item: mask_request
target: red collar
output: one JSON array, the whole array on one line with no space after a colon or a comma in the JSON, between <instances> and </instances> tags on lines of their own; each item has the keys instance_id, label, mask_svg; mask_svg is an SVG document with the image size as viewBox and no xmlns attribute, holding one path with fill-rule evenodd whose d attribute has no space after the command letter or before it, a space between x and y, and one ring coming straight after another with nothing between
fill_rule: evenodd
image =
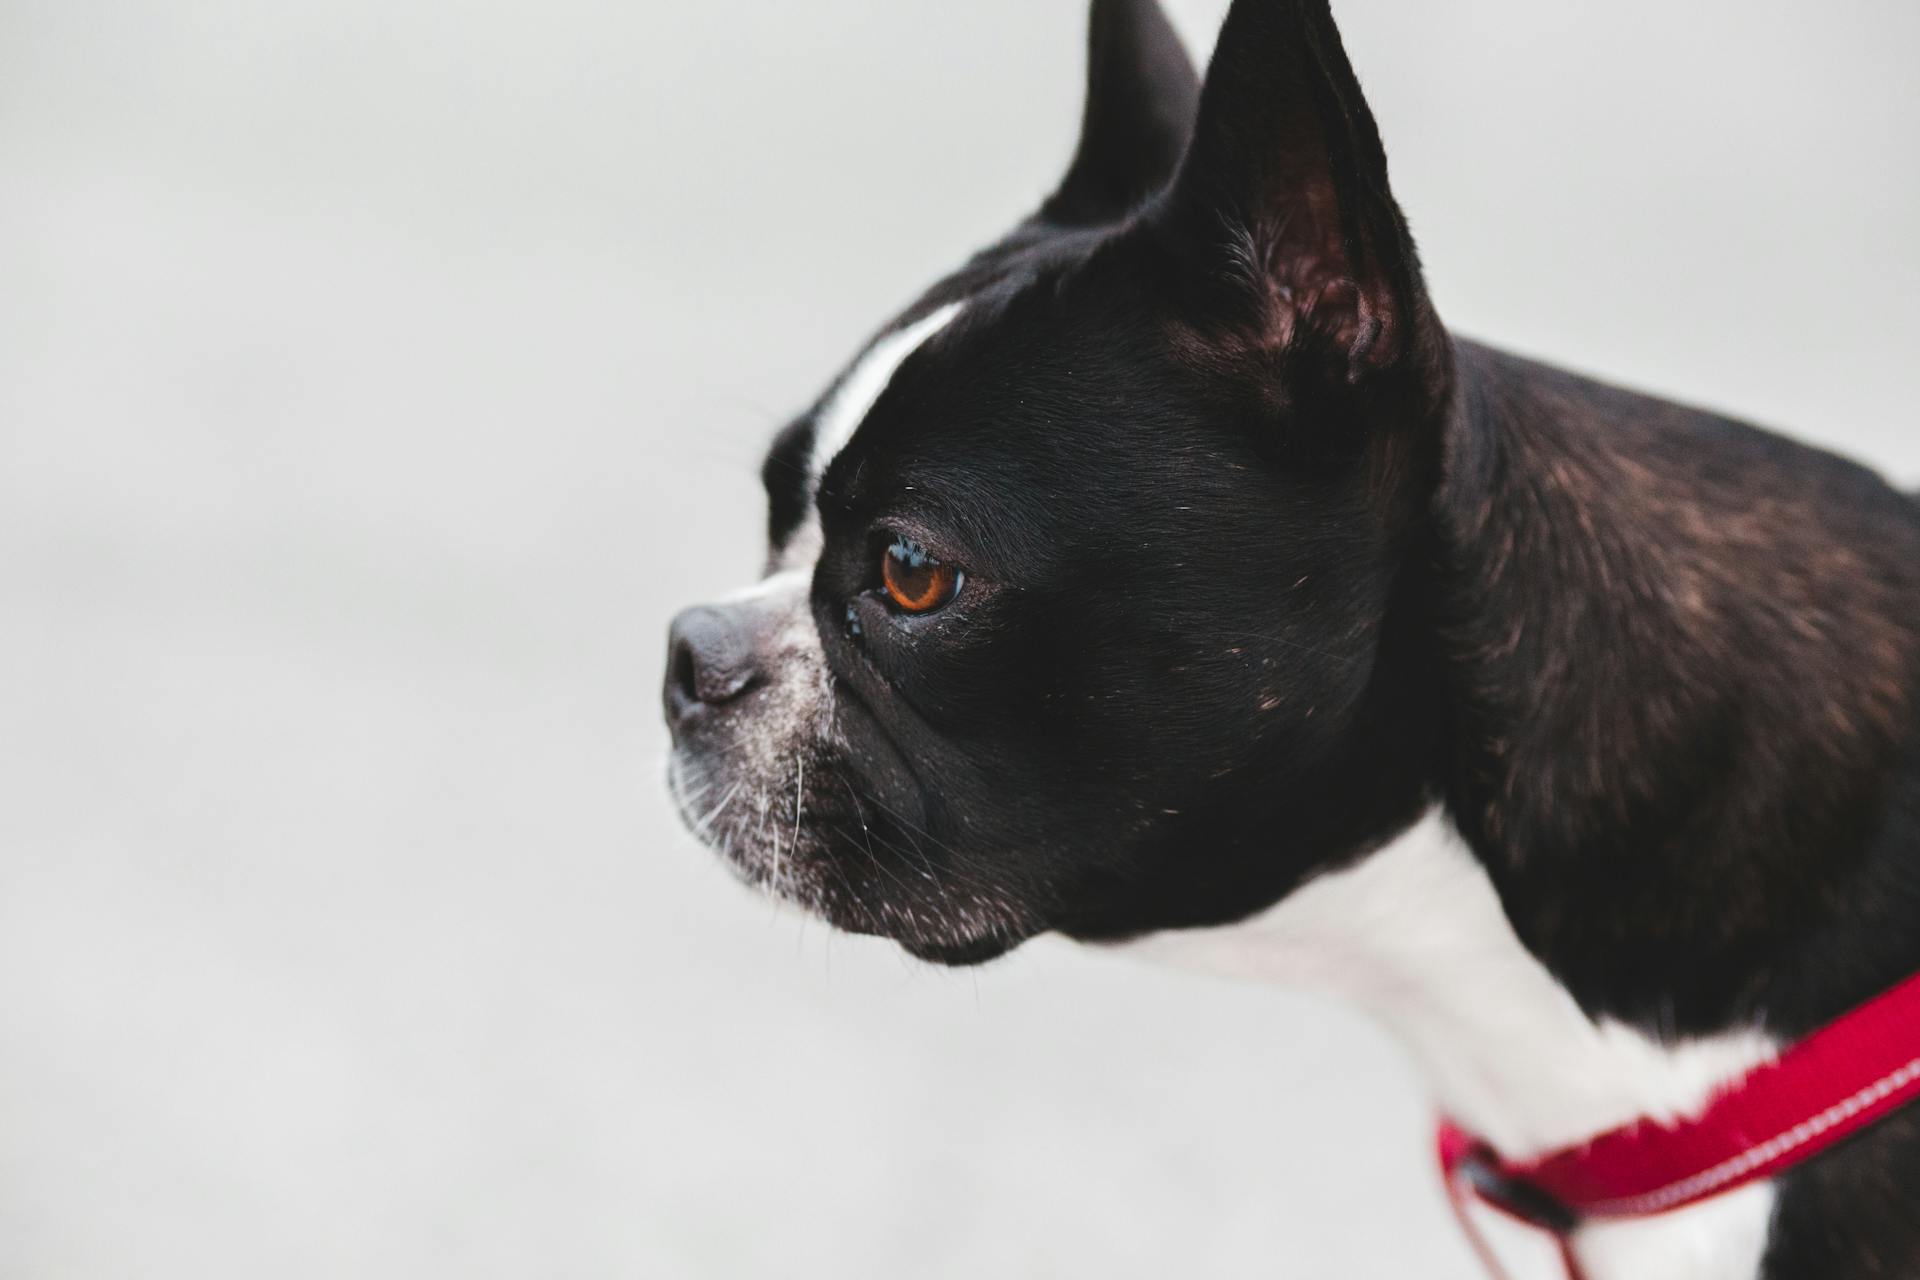
<instances>
[{"instance_id":1,"label":"red collar","mask_svg":"<svg viewBox=\"0 0 1920 1280\"><path fill-rule=\"evenodd\" d=\"M1456 1206L1483 1261L1499 1272L1464 1212L1469 1195L1566 1239L1581 1222L1648 1216L1679 1208L1782 1173L1920 1097L1920 975L1915 976L1799 1041L1777 1058L1721 1090L1697 1117L1670 1125L1643 1119L1531 1161L1511 1162L1451 1123L1442 1121L1439 1156ZM1578 1276L1570 1251L1564 1249L1572 1276Z\"/></svg>"}]
</instances>

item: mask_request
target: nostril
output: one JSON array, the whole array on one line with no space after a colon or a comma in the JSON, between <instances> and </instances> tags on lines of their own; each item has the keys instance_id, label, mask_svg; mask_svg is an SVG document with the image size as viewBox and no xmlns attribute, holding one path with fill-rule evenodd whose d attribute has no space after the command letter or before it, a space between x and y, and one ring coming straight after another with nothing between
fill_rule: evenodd
<instances>
[{"instance_id":1,"label":"nostril","mask_svg":"<svg viewBox=\"0 0 1920 1280\"><path fill-rule=\"evenodd\" d=\"M675 645L671 660L669 680L674 691L688 704L700 702L698 664L691 645L683 638Z\"/></svg>"}]
</instances>

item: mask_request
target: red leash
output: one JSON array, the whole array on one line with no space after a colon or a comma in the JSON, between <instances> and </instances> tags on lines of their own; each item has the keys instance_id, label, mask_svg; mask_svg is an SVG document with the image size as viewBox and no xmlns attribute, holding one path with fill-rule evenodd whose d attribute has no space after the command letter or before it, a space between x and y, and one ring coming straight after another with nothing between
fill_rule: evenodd
<instances>
[{"instance_id":1,"label":"red leash","mask_svg":"<svg viewBox=\"0 0 1920 1280\"><path fill-rule=\"evenodd\" d=\"M1451 1198L1476 1251L1496 1277L1501 1271L1466 1214L1472 1196L1558 1237L1573 1280L1580 1278L1568 1242L1575 1227L1589 1221L1642 1217L1673 1210L1785 1172L1920 1097L1920 975L1916 975L1801 1040L1776 1059L1721 1090L1698 1117L1671 1125L1643 1119L1533 1161L1510 1162L1448 1122L1440 1127L1439 1156Z\"/></svg>"}]
</instances>

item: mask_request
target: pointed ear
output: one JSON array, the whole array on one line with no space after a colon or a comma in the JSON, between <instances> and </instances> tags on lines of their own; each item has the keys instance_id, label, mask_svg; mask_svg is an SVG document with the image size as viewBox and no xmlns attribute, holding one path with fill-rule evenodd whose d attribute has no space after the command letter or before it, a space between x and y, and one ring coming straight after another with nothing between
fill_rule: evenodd
<instances>
[{"instance_id":1,"label":"pointed ear","mask_svg":"<svg viewBox=\"0 0 1920 1280\"><path fill-rule=\"evenodd\" d=\"M1199 80L1181 42L1155 0L1092 0L1089 35L1087 89L1081 136L1067 175L1039 212L1043 220L1066 226L1093 225L1118 219L1163 187L1172 177L1186 145L1199 98Z\"/></svg>"},{"instance_id":2,"label":"pointed ear","mask_svg":"<svg viewBox=\"0 0 1920 1280\"><path fill-rule=\"evenodd\" d=\"M1204 88L1193 140L1161 214L1198 301L1197 327L1270 353L1294 354L1313 346L1353 383L1408 356L1436 324L1428 310L1413 243L1390 191L1382 144L1325 0L1235 0L1224 24Z\"/></svg>"}]
</instances>

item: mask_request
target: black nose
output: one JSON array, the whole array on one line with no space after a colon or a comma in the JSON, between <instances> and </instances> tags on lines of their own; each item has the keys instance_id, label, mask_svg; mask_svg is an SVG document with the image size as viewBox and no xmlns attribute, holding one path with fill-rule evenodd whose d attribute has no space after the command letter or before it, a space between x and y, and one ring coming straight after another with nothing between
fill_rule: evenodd
<instances>
[{"instance_id":1,"label":"black nose","mask_svg":"<svg viewBox=\"0 0 1920 1280\"><path fill-rule=\"evenodd\" d=\"M752 637L726 610L702 605L685 610L673 621L670 632L664 699L667 720L677 728L703 706L718 706L738 697L753 685L758 674Z\"/></svg>"}]
</instances>

